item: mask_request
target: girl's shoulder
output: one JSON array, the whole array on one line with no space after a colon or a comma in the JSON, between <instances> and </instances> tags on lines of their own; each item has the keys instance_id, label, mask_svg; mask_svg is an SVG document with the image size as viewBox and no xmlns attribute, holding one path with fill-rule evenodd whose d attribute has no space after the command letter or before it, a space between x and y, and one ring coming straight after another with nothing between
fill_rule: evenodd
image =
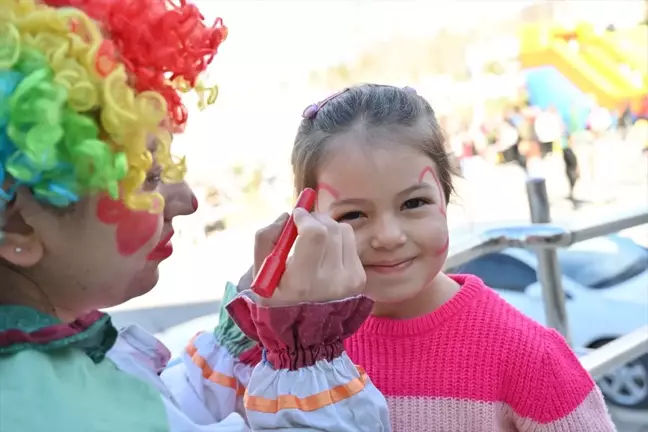
<instances>
[{"instance_id":1,"label":"girl's shoulder","mask_svg":"<svg viewBox=\"0 0 648 432\"><path fill-rule=\"evenodd\" d=\"M552 430L613 431L601 394L592 378L561 334L555 330L546 327L522 313L504 300L496 291L486 288L486 294L473 304L469 316L464 316L461 322L465 323L464 333L469 329L474 329L472 355L483 357L482 372L489 371L497 378L497 400L512 410L513 416L528 427L535 424L544 425L554 422L557 428ZM483 367L489 361L489 367Z\"/></svg>"},{"instance_id":2,"label":"girl's shoulder","mask_svg":"<svg viewBox=\"0 0 648 432\"><path fill-rule=\"evenodd\" d=\"M463 274L453 274L449 276L462 286L454 301L461 306L453 320L452 331L460 331L462 343L469 345L481 346L484 342L490 347L498 347L488 351L500 361L507 361L516 357L521 353L527 358L534 359L542 356L544 347L554 343L554 336L545 327L521 312L504 299L498 292L485 285L481 279L473 275Z\"/></svg>"},{"instance_id":3,"label":"girl's shoulder","mask_svg":"<svg viewBox=\"0 0 648 432\"><path fill-rule=\"evenodd\" d=\"M538 359L542 357L547 349L553 351L566 345L561 335L554 330L548 328L523 313L508 302L493 289L486 287L486 293L473 308L473 314L479 317L483 333L488 333L493 335L501 349L502 354L515 357L522 354L528 359Z\"/></svg>"},{"instance_id":4,"label":"girl's shoulder","mask_svg":"<svg viewBox=\"0 0 648 432\"><path fill-rule=\"evenodd\" d=\"M595 386L594 381L584 369L575 353L561 334L554 329L546 327L521 312L507 302L494 291L490 289L485 302L490 306L485 308L489 329L482 331L497 335L497 342L501 361L506 365L505 374L509 382L526 383L547 389L547 386L568 386L574 393L585 397Z\"/></svg>"}]
</instances>

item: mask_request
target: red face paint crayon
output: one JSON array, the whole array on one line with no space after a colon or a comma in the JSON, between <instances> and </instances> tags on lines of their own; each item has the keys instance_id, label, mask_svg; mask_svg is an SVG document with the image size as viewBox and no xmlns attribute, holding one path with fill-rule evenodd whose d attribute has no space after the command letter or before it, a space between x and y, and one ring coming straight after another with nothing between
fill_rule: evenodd
<instances>
[{"instance_id":1,"label":"red face paint crayon","mask_svg":"<svg viewBox=\"0 0 648 432\"><path fill-rule=\"evenodd\" d=\"M256 294L269 299L273 294L285 270L286 262L288 255L296 240L297 236L297 229L291 215L285 224L279 238L272 251L265 259L252 283L251 288ZM306 188L300 193L295 208L303 208L310 212L314 205L317 196L316 191L310 188Z\"/></svg>"}]
</instances>

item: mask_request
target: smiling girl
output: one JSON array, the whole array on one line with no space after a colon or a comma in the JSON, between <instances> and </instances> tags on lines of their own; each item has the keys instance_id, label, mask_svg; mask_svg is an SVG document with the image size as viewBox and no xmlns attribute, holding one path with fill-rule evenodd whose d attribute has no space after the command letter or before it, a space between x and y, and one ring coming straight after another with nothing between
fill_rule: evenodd
<instances>
[{"instance_id":1,"label":"smiling girl","mask_svg":"<svg viewBox=\"0 0 648 432\"><path fill-rule=\"evenodd\" d=\"M366 368L388 401L394 431L402 432L486 432L497 431L606 432L614 430L598 388L558 332L542 327L517 311L473 275L448 275L442 272L448 252L449 238L446 209L452 193L452 170L442 134L431 106L412 89L369 84L349 88L305 109L295 142L292 158L296 191L309 187L318 189L317 210L354 229L358 254L367 274L365 294L375 301L371 316L345 344L352 360Z\"/></svg>"}]
</instances>

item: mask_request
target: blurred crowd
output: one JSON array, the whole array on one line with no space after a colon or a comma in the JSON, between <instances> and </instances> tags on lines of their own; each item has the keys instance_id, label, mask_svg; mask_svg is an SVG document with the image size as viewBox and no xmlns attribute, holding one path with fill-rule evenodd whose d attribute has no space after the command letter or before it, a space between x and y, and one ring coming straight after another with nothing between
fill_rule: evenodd
<instances>
[{"instance_id":1,"label":"blurred crowd","mask_svg":"<svg viewBox=\"0 0 648 432\"><path fill-rule=\"evenodd\" d=\"M515 163L530 175L535 175L534 168L546 157L553 154L562 154L566 176L570 189L568 198L577 206L573 193L576 184L580 177L579 159L573 150L574 142L592 142L612 135L620 142L635 139L643 140L644 151L648 151L648 141L646 133L632 134L635 125L648 123L648 95L638 109L634 111L629 103L621 110L615 111L599 106L593 98L585 122L576 116L562 115L553 105L544 109L532 105L524 100L519 103L509 105L501 113L481 122L470 121L455 123L445 118L445 127L448 134L449 147L459 162L460 171L464 174L471 161L476 158L494 163Z\"/></svg>"}]
</instances>

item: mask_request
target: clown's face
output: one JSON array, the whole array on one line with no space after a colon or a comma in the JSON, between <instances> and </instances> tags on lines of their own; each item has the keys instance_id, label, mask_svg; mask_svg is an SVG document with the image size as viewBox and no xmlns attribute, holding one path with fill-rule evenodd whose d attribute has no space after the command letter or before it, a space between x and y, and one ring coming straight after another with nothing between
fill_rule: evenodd
<instances>
[{"instance_id":1,"label":"clown's face","mask_svg":"<svg viewBox=\"0 0 648 432\"><path fill-rule=\"evenodd\" d=\"M193 214L197 207L197 201L187 183L164 184L160 178L160 168L154 163L142 188L146 192L158 192L165 200L164 210L160 213L130 210L119 200L112 200L105 193L87 198L68 209L55 211L40 204L26 191L20 191L8 212L8 220L5 226L6 238L0 249L0 256L19 269L23 269L59 310L81 311L114 306L150 291L158 281L158 264L172 254L173 219L177 216Z\"/></svg>"}]
</instances>

